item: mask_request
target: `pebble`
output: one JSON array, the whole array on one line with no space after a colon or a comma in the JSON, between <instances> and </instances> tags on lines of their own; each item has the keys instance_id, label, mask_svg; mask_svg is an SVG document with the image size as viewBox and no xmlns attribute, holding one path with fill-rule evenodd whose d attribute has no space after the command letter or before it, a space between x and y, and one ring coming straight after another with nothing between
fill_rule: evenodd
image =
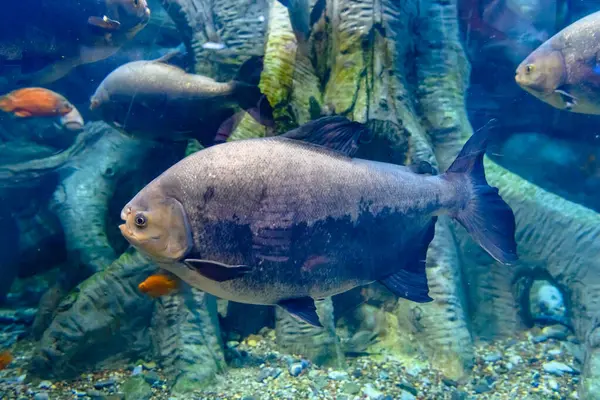
<instances>
[{"instance_id":1,"label":"pebble","mask_svg":"<svg viewBox=\"0 0 600 400\"><path fill-rule=\"evenodd\" d=\"M457 387L458 385L459 384L455 381L451 379L444 377L443 376L442 381L446 386L451 387Z\"/></svg>"},{"instance_id":2,"label":"pebble","mask_svg":"<svg viewBox=\"0 0 600 400\"><path fill-rule=\"evenodd\" d=\"M52 385L53 384L49 381L43 381L39 383L38 388L43 389L50 389Z\"/></svg>"},{"instance_id":3,"label":"pebble","mask_svg":"<svg viewBox=\"0 0 600 400\"><path fill-rule=\"evenodd\" d=\"M358 394L360 391L360 386L357 384L353 382L347 382L343 385L342 390L343 392L351 395Z\"/></svg>"},{"instance_id":4,"label":"pebble","mask_svg":"<svg viewBox=\"0 0 600 400\"><path fill-rule=\"evenodd\" d=\"M546 335L542 334L541 335L537 335L532 337L531 340L534 343L540 343L544 342L548 340L548 338Z\"/></svg>"},{"instance_id":5,"label":"pebble","mask_svg":"<svg viewBox=\"0 0 600 400\"><path fill-rule=\"evenodd\" d=\"M389 374L385 371L380 371L379 374L379 379L382 380L388 380L389 378Z\"/></svg>"},{"instance_id":6,"label":"pebble","mask_svg":"<svg viewBox=\"0 0 600 400\"><path fill-rule=\"evenodd\" d=\"M517 365L521 363L523 360L521 356L517 355L514 355L509 357L509 362L513 364L513 365Z\"/></svg>"},{"instance_id":7,"label":"pebble","mask_svg":"<svg viewBox=\"0 0 600 400\"><path fill-rule=\"evenodd\" d=\"M473 390L478 394L489 392L491 389L487 381L482 379L474 386Z\"/></svg>"},{"instance_id":8,"label":"pebble","mask_svg":"<svg viewBox=\"0 0 600 400\"><path fill-rule=\"evenodd\" d=\"M85 394L93 400L103 400L105 399L105 395L101 392L97 390L88 390Z\"/></svg>"},{"instance_id":9,"label":"pebble","mask_svg":"<svg viewBox=\"0 0 600 400\"><path fill-rule=\"evenodd\" d=\"M400 400L416 400L416 398L412 393L403 390L401 393Z\"/></svg>"},{"instance_id":10,"label":"pebble","mask_svg":"<svg viewBox=\"0 0 600 400\"><path fill-rule=\"evenodd\" d=\"M404 391L407 391L411 393L416 396L418 393L417 389L411 385L407 382L402 382L396 385Z\"/></svg>"},{"instance_id":11,"label":"pebble","mask_svg":"<svg viewBox=\"0 0 600 400\"><path fill-rule=\"evenodd\" d=\"M142 373L143 369L142 365L137 365L133 370L131 375L133 376L140 375Z\"/></svg>"},{"instance_id":12,"label":"pebble","mask_svg":"<svg viewBox=\"0 0 600 400\"><path fill-rule=\"evenodd\" d=\"M75 389L72 389L72 394L76 396L77 397L85 397L87 393L79 391Z\"/></svg>"},{"instance_id":13,"label":"pebble","mask_svg":"<svg viewBox=\"0 0 600 400\"><path fill-rule=\"evenodd\" d=\"M295 377L300 375L304 370L305 369L304 365L300 362L295 362L290 365L288 369L290 375Z\"/></svg>"},{"instance_id":14,"label":"pebble","mask_svg":"<svg viewBox=\"0 0 600 400\"><path fill-rule=\"evenodd\" d=\"M156 368L157 366L155 362L151 361L143 364L143 367L146 369L151 370Z\"/></svg>"},{"instance_id":15,"label":"pebble","mask_svg":"<svg viewBox=\"0 0 600 400\"><path fill-rule=\"evenodd\" d=\"M550 389L554 391L559 391L559 384L556 380L552 379L551 379L549 380L548 380L547 384Z\"/></svg>"},{"instance_id":16,"label":"pebble","mask_svg":"<svg viewBox=\"0 0 600 400\"><path fill-rule=\"evenodd\" d=\"M148 372L144 374L144 380L151 385L153 385L161 380L157 372L153 371L148 371Z\"/></svg>"},{"instance_id":17,"label":"pebble","mask_svg":"<svg viewBox=\"0 0 600 400\"><path fill-rule=\"evenodd\" d=\"M49 400L49 395L45 392L39 392L41 393L37 393L34 397L34 400Z\"/></svg>"},{"instance_id":18,"label":"pebble","mask_svg":"<svg viewBox=\"0 0 600 400\"><path fill-rule=\"evenodd\" d=\"M239 341L238 341L231 340L226 343L226 347L231 349L234 348L238 347L240 343Z\"/></svg>"},{"instance_id":19,"label":"pebble","mask_svg":"<svg viewBox=\"0 0 600 400\"><path fill-rule=\"evenodd\" d=\"M552 356L557 356L561 354L563 352L559 349L552 349L548 351L548 354Z\"/></svg>"},{"instance_id":20,"label":"pebble","mask_svg":"<svg viewBox=\"0 0 600 400\"><path fill-rule=\"evenodd\" d=\"M116 382L115 379L111 378L110 379L104 380L99 381L94 384L94 388L97 389L101 389L106 388L112 386L114 386Z\"/></svg>"},{"instance_id":21,"label":"pebble","mask_svg":"<svg viewBox=\"0 0 600 400\"><path fill-rule=\"evenodd\" d=\"M563 363L555 361L549 361L551 362L543 363L542 367L544 371L553 375L561 376L565 373L571 373L571 374L575 373L575 370L569 366Z\"/></svg>"},{"instance_id":22,"label":"pebble","mask_svg":"<svg viewBox=\"0 0 600 400\"><path fill-rule=\"evenodd\" d=\"M142 377L138 376L134 377L131 377L125 382L121 385L121 389L124 394L126 399L131 400L148 400L152 397L153 393L151 387L145 381Z\"/></svg>"},{"instance_id":23,"label":"pebble","mask_svg":"<svg viewBox=\"0 0 600 400\"><path fill-rule=\"evenodd\" d=\"M496 352L496 353L487 354L483 359L487 362L494 362L498 361L503 358L502 357L501 354Z\"/></svg>"},{"instance_id":24,"label":"pebble","mask_svg":"<svg viewBox=\"0 0 600 400\"><path fill-rule=\"evenodd\" d=\"M467 393L457 390L453 390L455 391L452 391L450 399L453 400L466 400L467 398Z\"/></svg>"},{"instance_id":25,"label":"pebble","mask_svg":"<svg viewBox=\"0 0 600 400\"><path fill-rule=\"evenodd\" d=\"M339 381L343 381L348 379L349 378L349 374L347 372L343 371L332 371L328 373L328 378L332 380Z\"/></svg>"},{"instance_id":26,"label":"pebble","mask_svg":"<svg viewBox=\"0 0 600 400\"><path fill-rule=\"evenodd\" d=\"M376 389L372 384L368 383L362 389L363 393L367 396L368 399L377 400L383 400L384 395L383 394L383 393Z\"/></svg>"},{"instance_id":27,"label":"pebble","mask_svg":"<svg viewBox=\"0 0 600 400\"><path fill-rule=\"evenodd\" d=\"M282 370L279 368L277 368L266 367L260 370L258 377L257 375L256 381L261 382L262 382L269 377L271 377L275 380L281 374Z\"/></svg>"},{"instance_id":28,"label":"pebble","mask_svg":"<svg viewBox=\"0 0 600 400\"><path fill-rule=\"evenodd\" d=\"M558 340L566 340L569 333L569 331L566 327L558 325L554 325L552 326L548 326L543 328L542 330L542 334L546 336L548 338L552 338Z\"/></svg>"},{"instance_id":29,"label":"pebble","mask_svg":"<svg viewBox=\"0 0 600 400\"><path fill-rule=\"evenodd\" d=\"M318 376L313 382L316 388L320 390L324 388L328 385L328 379L324 376Z\"/></svg>"},{"instance_id":30,"label":"pebble","mask_svg":"<svg viewBox=\"0 0 600 400\"><path fill-rule=\"evenodd\" d=\"M417 365L414 365L406 368L406 373L414 377L418 376L422 369L421 367Z\"/></svg>"}]
</instances>

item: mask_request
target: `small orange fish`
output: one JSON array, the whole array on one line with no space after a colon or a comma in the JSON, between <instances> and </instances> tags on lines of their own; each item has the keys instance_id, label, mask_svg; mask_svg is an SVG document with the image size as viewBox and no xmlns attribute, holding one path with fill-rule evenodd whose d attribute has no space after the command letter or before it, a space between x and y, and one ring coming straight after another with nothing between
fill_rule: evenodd
<instances>
[{"instance_id":1,"label":"small orange fish","mask_svg":"<svg viewBox=\"0 0 600 400\"><path fill-rule=\"evenodd\" d=\"M139 290L143 293L155 298L169 294L175 290L176 290L179 284L179 281L168 276L160 274L150 276L144 281L138 285Z\"/></svg>"},{"instance_id":2,"label":"small orange fish","mask_svg":"<svg viewBox=\"0 0 600 400\"><path fill-rule=\"evenodd\" d=\"M13 357L11 353L7 350L6 350L0 353L0 370L4 369L13 361Z\"/></svg>"},{"instance_id":3,"label":"small orange fish","mask_svg":"<svg viewBox=\"0 0 600 400\"><path fill-rule=\"evenodd\" d=\"M0 110L11 113L19 117L51 117L62 116L72 111L74 107L68 100L61 95L57 93L47 89L36 87L15 90L1 97L0 98Z\"/></svg>"}]
</instances>

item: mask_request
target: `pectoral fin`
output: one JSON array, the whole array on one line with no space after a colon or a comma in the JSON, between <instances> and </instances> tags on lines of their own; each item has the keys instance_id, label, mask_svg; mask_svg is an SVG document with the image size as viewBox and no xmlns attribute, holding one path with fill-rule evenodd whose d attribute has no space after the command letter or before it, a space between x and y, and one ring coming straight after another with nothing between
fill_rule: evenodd
<instances>
[{"instance_id":1,"label":"pectoral fin","mask_svg":"<svg viewBox=\"0 0 600 400\"><path fill-rule=\"evenodd\" d=\"M565 103L565 108L568 110L572 109L576 104L577 106L577 101L578 99L574 96L570 94L566 91L562 89L557 89L556 88L555 93L559 94Z\"/></svg>"},{"instance_id":2,"label":"pectoral fin","mask_svg":"<svg viewBox=\"0 0 600 400\"><path fill-rule=\"evenodd\" d=\"M88 19L88 24L111 32L120 29L120 22L109 18L106 15L101 18L96 16L90 16Z\"/></svg>"},{"instance_id":3,"label":"pectoral fin","mask_svg":"<svg viewBox=\"0 0 600 400\"><path fill-rule=\"evenodd\" d=\"M31 117L32 115L32 113L28 111L24 110L20 110L13 113L18 117L23 117L21 118Z\"/></svg>"},{"instance_id":4,"label":"pectoral fin","mask_svg":"<svg viewBox=\"0 0 600 400\"><path fill-rule=\"evenodd\" d=\"M238 278L251 271L251 267L243 265L229 265L209 260L187 259L183 262L191 269L208 279L219 282L222 282Z\"/></svg>"},{"instance_id":5,"label":"pectoral fin","mask_svg":"<svg viewBox=\"0 0 600 400\"><path fill-rule=\"evenodd\" d=\"M288 312L295 317L311 325L318 327L323 327L319 320L316 310L315 304L313 299L309 297L304 297L300 298L294 298L281 301L277 304Z\"/></svg>"}]
</instances>

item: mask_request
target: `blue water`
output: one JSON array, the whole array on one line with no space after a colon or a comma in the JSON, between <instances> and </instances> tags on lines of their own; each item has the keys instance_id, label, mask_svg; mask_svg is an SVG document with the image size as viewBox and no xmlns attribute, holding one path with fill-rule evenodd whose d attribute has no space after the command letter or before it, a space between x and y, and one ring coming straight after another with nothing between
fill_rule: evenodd
<instances>
[{"instance_id":1,"label":"blue water","mask_svg":"<svg viewBox=\"0 0 600 400\"><path fill-rule=\"evenodd\" d=\"M515 72L526 57L559 32L600 9L592 0L254 0L26 0L4 4L0 19L0 131L0 399L173 399L600 399L598 320L600 273L597 238L600 227L600 116L555 108L517 85ZM426 257L426 276L431 304L399 298L377 281L316 302L316 311L322 327L312 326L277 305L242 304L220 299L169 273L126 241L120 230L123 207L151 181L186 156L227 141L279 135L317 119L336 115L365 124L372 136L343 147L334 132L315 141L367 160L407 165L420 175L443 174L473 131L485 129L489 140L484 166L487 179L514 213L516 242L519 261L502 266L477 245L460 225L441 215ZM282 227L300 213L285 204L276 204L278 218L271 219L276 257L292 258L280 241L302 240ZM261 250L202 230L189 234L199 243L219 243L220 264L232 259L233 249ZM595 49L582 52L592 100L600 64ZM398 228L398 248L422 251L422 243L405 239L409 229ZM332 262L315 248L303 265L310 269ZM577 81L554 88L578 100ZM177 223L149 213L150 221L168 224L168 234L178 231ZM193 178L202 181L228 172L196 170ZM512 225L506 221L484 229L486 235ZM145 59L160 69L134 69ZM257 173L250 185L262 185L265 174ZM348 182L348 193L359 192L357 182ZM424 213L425 206L416 199L414 213ZM119 67L126 79L110 81ZM330 270L325 278L334 281L342 275ZM197 204L207 204L215 193L207 194ZM407 199L416 192L406 183ZM587 33L599 37L600 25ZM248 199L234 198L232 208ZM69 109L61 113L52 101ZM406 271L405 265L384 267Z\"/></svg>"}]
</instances>

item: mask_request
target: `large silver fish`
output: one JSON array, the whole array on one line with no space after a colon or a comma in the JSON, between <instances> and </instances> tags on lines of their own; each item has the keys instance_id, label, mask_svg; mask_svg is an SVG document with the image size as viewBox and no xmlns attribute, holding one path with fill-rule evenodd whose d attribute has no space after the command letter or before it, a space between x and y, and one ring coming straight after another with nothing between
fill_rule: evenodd
<instances>
[{"instance_id":1,"label":"large silver fish","mask_svg":"<svg viewBox=\"0 0 600 400\"><path fill-rule=\"evenodd\" d=\"M313 299L322 299L378 280L397 295L416 302L430 302L425 266L426 251L433 237L437 216L447 214L461 223L478 243L499 262L510 263L517 261L514 214L495 189L487 185L483 169L486 135L482 131L471 138L446 173L440 176L418 175L409 167L352 158L361 136L367 132L363 125L337 116L312 121L282 136L229 142L202 150L180 161L141 190L123 209L121 231L130 243L151 257L159 265L193 286L224 299L251 304L279 305L297 317L315 325L320 325Z\"/></svg>"},{"instance_id":2,"label":"large silver fish","mask_svg":"<svg viewBox=\"0 0 600 400\"><path fill-rule=\"evenodd\" d=\"M516 71L515 80L523 89L539 99L556 108L577 113L600 115L600 10L578 20L557 33L529 55L519 66Z\"/></svg>"},{"instance_id":3,"label":"large silver fish","mask_svg":"<svg viewBox=\"0 0 600 400\"><path fill-rule=\"evenodd\" d=\"M260 91L258 85L262 68L262 57L252 57L242 64L235 79L228 82L218 82L209 77L188 73L179 67L166 63L177 54L176 50L156 60L130 62L119 67L110 73L100 84L91 98L90 109L97 110L105 121L114 125L132 135L144 138L179 140L193 137L198 138L204 143L210 143L210 139L214 138L218 125L213 127L211 125L232 115L233 109L238 106L248 110L254 109L256 113L252 115L263 123L259 115L267 120L271 119L270 106Z\"/></svg>"}]
</instances>

